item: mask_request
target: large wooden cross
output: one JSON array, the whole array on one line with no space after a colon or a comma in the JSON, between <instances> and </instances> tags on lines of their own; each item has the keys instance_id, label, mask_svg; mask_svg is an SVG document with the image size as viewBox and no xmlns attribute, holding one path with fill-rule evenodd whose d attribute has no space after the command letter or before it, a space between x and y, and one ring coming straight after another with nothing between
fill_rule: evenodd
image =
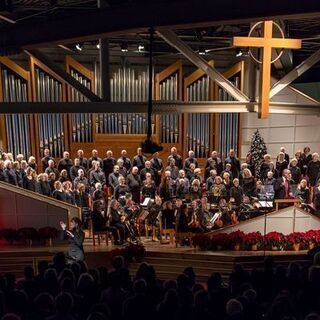
<instances>
[{"instance_id":1,"label":"large wooden cross","mask_svg":"<svg viewBox=\"0 0 320 320\"><path fill-rule=\"evenodd\" d=\"M263 37L233 37L233 45L239 47L258 47L263 48L263 53L262 66L260 87L261 89L260 93L259 106L259 118L267 118L269 113L269 100L270 88L271 72L272 52L272 48L284 48L297 49L301 48L301 40L296 39L278 38L272 38L273 28L273 21L265 21L263 24L264 28Z\"/></svg>"}]
</instances>

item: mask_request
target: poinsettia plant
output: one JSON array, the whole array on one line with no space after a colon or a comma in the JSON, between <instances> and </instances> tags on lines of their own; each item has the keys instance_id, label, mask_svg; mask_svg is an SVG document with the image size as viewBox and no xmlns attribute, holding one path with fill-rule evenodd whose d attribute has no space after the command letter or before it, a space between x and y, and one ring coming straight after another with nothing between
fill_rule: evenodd
<instances>
[{"instance_id":1,"label":"poinsettia plant","mask_svg":"<svg viewBox=\"0 0 320 320\"><path fill-rule=\"evenodd\" d=\"M268 233L265 238L266 240L266 245L267 245L271 247L275 247L279 248L283 247L284 243L285 243L285 239L283 234L275 231Z\"/></svg>"},{"instance_id":2,"label":"poinsettia plant","mask_svg":"<svg viewBox=\"0 0 320 320\"><path fill-rule=\"evenodd\" d=\"M243 232L239 230L237 231L231 232L228 236L228 238L230 246L233 246L237 244L242 244L244 242L245 236L244 232Z\"/></svg>"},{"instance_id":3,"label":"poinsettia plant","mask_svg":"<svg viewBox=\"0 0 320 320\"><path fill-rule=\"evenodd\" d=\"M192 241L193 245L198 247L202 250L210 250L212 247L212 241L211 237L206 234L198 233L199 234L195 234L192 238Z\"/></svg>"},{"instance_id":4,"label":"poinsettia plant","mask_svg":"<svg viewBox=\"0 0 320 320\"><path fill-rule=\"evenodd\" d=\"M305 233L304 238L306 242L313 243L317 244L320 243L320 231L318 230L310 230L306 232Z\"/></svg>"},{"instance_id":5,"label":"poinsettia plant","mask_svg":"<svg viewBox=\"0 0 320 320\"><path fill-rule=\"evenodd\" d=\"M211 236L211 248L214 250L223 249L227 249L228 247L228 237L229 235L225 233L219 233Z\"/></svg>"},{"instance_id":6,"label":"poinsettia plant","mask_svg":"<svg viewBox=\"0 0 320 320\"><path fill-rule=\"evenodd\" d=\"M304 243L305 239L305 233L301 232L295 232L291 233L285 237L286 243L289 245L291 245L299 243L301 244Z\"/></svg>"},{"instance_id":7,"label":"poinsettia plant","mask_svg":"<svg viewBox=\"0 0 320 320\"><path fill-rule=\"evenodd\" d=\"M245 233L244 242L247 246L257 245L261 245L262 244L264 239L260 232L252 232L250 233L246 234Z\"/></svg>"}]
</instances>

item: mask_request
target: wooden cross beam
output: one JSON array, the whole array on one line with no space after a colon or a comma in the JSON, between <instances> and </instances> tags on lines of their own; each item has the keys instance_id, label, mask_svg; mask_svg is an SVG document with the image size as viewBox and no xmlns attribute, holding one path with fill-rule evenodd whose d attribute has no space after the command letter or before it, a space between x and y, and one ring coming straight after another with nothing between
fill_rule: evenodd
<instances>
[{"instance_id":1,"label":"wooden cross beam","mask_svg":"<svg viewBox=\"0 0 320 320\"><path fill-rule=\"evenodd\" d=\"M264 27L263 37L233 37L233 45L239 47L255 47L262 48L263 53L262 66L260 87L259 112L259 118L267 118L269 113L269 103L271 72L272 52L272 48L295 49L301 48L301 40L296 39L278 38L272 38L273 28L273 21L264 21L263 25Z\"/></svg>"}]
</instances>

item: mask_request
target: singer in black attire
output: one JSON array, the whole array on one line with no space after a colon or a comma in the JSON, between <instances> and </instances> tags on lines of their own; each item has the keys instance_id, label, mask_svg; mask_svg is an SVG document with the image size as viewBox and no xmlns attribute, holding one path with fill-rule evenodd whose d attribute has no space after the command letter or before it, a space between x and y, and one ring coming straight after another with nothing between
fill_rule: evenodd
<instances>
[{"instance_id":1,"label":"singer in black attire","mask_svg":"<svg viewBox=\"0 0 320 320\"><path fill-rule=\"evenodd\" d=\"M73 217L70 222L70 230L66 230L66 225L65 223L61 221L60 224L64 232L64 237L68 238L69 244L68 254L67 259L71 262L77 261L84 260L84 253L83 244L85 236L85 235L81 227L82 224L80 219L76 217Z\"/></svg>"}]
</instances>

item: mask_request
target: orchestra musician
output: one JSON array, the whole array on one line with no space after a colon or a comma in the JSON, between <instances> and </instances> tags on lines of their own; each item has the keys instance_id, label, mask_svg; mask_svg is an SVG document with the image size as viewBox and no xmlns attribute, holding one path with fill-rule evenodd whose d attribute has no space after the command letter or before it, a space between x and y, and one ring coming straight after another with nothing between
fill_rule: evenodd
<instances>
[{"instance_id":1,"label":"orchestra musician","mask_svg":"<svg viewBox=\"0 0 320 320\"><path fill-rule=\"evenodd\" d=\"M110 212L109 216L111 220L110 221L110 226L114 227L118 230L120 238L120 241L123 242L127 240L128 234L127 230L123 223L124 220L121 213L119 209L119 203L116 199L112 199L110 203Z\"/></svg>"},{"instance_id":2,"label":"orchestra musician","mask_svg":"<svg viewBox=\"0 0 320 320\"><path fill-rule=\"evenodd\" d=\"M146 225L155 227L158 232L158 239L160 238L160 234L159 230L160 226L160 221L162 213L162 202L160 197L159 196L155 196L155 199L151 206L151 207L148 208L148 215L145 221L145 223ZM154 238L156 235L153 231L152 236L152 241L153 241L157 240Z\"/></svg>"},{"instance_id":3,"label":"orchestra musician","mask_svg":"<svg viewBox=\"0 0 320 320\"><path fill-rule=\"evenodd\" d=\"M92 223L93 230L98 232L101 231L110 231L112 234L115 241L114 242L115 245L120 245L123 243L123 239L121 239L117 228L109 225L109 220L107 216L105 218L104 213L104 201L100 200L98 200L93 202L93 210L91 215Z\"/></svg>"},{"instance_id":4,"label":"orchestra musician","mask_svg":"<svg viewBox=\"0 0 320 320\"><path fill-rule=\"evenodd\" d=\"M224 184L221 182L223 182L221 177L220 176L216 176L214 181L214 185L212 186L210 190L209 197L210 203L213 203L218 204L220 199L227 196L227 191Z\"/></svg>"}]
</instances>

